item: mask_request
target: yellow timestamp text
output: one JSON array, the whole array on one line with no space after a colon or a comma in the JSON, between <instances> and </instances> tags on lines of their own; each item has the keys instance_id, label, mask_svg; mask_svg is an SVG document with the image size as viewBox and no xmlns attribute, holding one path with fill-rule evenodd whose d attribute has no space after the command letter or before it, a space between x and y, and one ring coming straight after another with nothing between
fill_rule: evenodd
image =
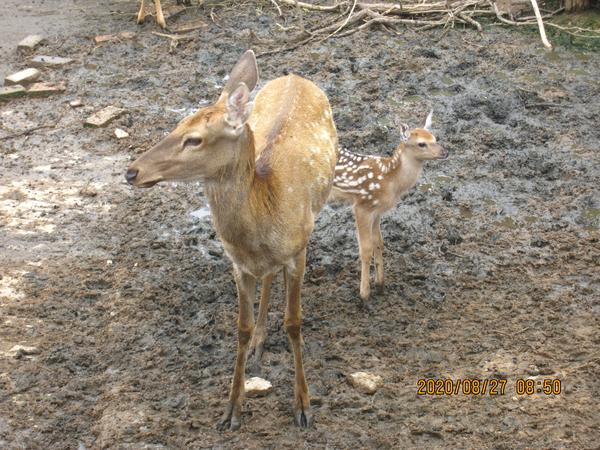
<instances>
[{"instance_id":1,"label":"yellow timestamp text","mask_svg":"<svg viewBox=\"0 0 600 450\"><path fill-rule=\"evenodd\" d=\"M559 395L562 391L562 384L560 379L535 379L531 378L523 379L517 379L514 385L514 391L507 387L509 383L507 379L448 379L422 378L417 380L417 394L425 396L454 396L458 395L489 396L493 396L504 395L510 392L514 392L518 395L531 395L535 394L552 395Z\"/></svg>"}]
</instances>

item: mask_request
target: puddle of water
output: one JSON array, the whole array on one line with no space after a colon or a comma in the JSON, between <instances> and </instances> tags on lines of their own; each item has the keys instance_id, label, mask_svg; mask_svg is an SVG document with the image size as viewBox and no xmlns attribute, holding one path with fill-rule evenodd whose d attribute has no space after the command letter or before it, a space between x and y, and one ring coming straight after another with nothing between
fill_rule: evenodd
<instances>
[{"instance_id":1,"label":"puddle of water","mask_svg":"<svg viewBox=\"0 0 600 450\"><path fill-rule=\"evenodd\" d=\"M473 217L473 213L469 207L468 206L460 205L459 208L459 212L461 217L467 219L469 219Z\"/></svg>"},{"instance_id":2,"label":"puddle of water","mask_svg":"<svg viewBox=\"0 0 600 450\"><path fill-rule=\"evenodd\" d=\"M210 209L208 205L197 210L190 212L190 215L200 220L202 220L209 216L210 216Z\"/></svg>"},{"instance_id":3,"label":"puddle of water","mask_svg":"<svg viewBox=\"0 0 600 450\"><path fill-rule=\"evenodd\" d=\"M546 50L545 54L545 58L549 61L553 62L557 62L562 60L562 56L560 55L558 51L554 50L554 51L547 52Z\"/></svg>"},{"instance_id":4,"label":"puddle of water","mask_svg":"<svg viewBox=\"0 0 600 450\"><path fill-rule=\"evenodd\" d=\"M447 183L451 181L451 177L442 175L434 177L435 180L440 183Z\"/></svg>"},{"instance_id":5,"label":"puddle of water","mask_svg":"<svg viewBox=\"0 0 600 450\"><path fill-rule=\"evenodd\" d=\"M432 189L432 184L430 183L424 183L419 185L419 190L423 192L430 192Z\"/></svg>"},{"instance_id":6,"label":"puddle of water","mask_svg":"<svg viewBox=\"0 0 600 450\"><path fill-rule=\"evenodd\" d=\"M490 197L484 197L482 200L484 204L488 205L489 206L495 206L496 204L496 202Z\"/></svg>"},{"instance_id":7,"label":"puddle of water","mask_svg":"<svg viewBox=\"0 0 600 450\"><path fill-rule=\"evenodd\" d=\"M515 229L519 228L519 226L515 220L510 216L506 216L501 220L495 223L499 224L498 225L508 229Z\"/></svg>"},{"instance_id":8,"label":"puddle of water","mask_svg":"<svg viewBox=\"0 0 600 450\"><path fill-rule=\"evenodd\" d=\"M429 90L430 95L436 97L450 97L455 95L455 92L449 89L441 88L434 88Z\"/></svg>"},{"instance_id":9,"label":"puddle of water","mask_svg":"<svg viewBox=\"0 0 600 450\"><path fill-rule=\"evenodd\" d=\"M415 103L420 102L423 100L421 96L417 95L408 95L410 96L406 96L402 99L406 102L411 103Z\"/></svg>"},{"instance_id":10,"label":"puddle of water","mask_svg":"<svg viewBox=\"0 0 600 450\"><path fill-rule=\"evenodd\" d=\"M588 231L593 231L597 229L599 225L600 219L599 221L600 215L600 208L591 208L584 210L582 214L582 218L588 223L584 228Z\"/></svg>"},{"instance_id":11,"label":"puddle of water","mask_svg":"<svg viewBox=\"0 0 600 450\"><path fill-rule=\"evenodd\" d=\"M446 75L442 77L441 81L446 85L452 85L454 84L454 80L450 77Z\"/></svg>"},{"instance_id":12,"label":"puddle of water","mask_svg":"<svg viewBox=\"0 0 600 450\"><path fill-rule=\"evenodd\" d=\"M592 220L597 218L600 217L600 208L590 208L586 210L585 210L582 216L586 219Z\"/></svg>"},{"instance_id":13,"label":"puddle of water","mask_svg":"<svg viewBox=\"0 0 600 450\"><path fill-rule=\"evenodd\" d=\"M529 223L529 224L537 222L541 219L540 218L536 216L527 216L524 218L525 222Z\"/></svg>"}]
</instances>

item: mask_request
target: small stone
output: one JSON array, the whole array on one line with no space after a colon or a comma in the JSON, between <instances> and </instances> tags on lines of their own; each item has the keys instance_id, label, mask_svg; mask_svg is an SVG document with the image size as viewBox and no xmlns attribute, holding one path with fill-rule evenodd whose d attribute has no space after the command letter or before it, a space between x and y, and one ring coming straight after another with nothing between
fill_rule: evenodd
<instances>
[{"instance_id":1,"label":"small stone","mask_svg":"<svg viewBox=\"0 0 600 450\"><path fill-rule=\"evenodd\" d=\"M126 131L119 128L116 128L114 132L115 135L117 139L123 139L129 137L129 133L126 132Z\"/></svg>"},{"instance_id":2,"label":"small stone","mask_svg":"<svg viewBox=\"0 0 600 450\"><path fill-rule=\"evenodd\" d=\"M4 83L6 86L30 83L38 79L41 73L38 69L34 68L29 68L24 70L17 72L9 76L5 77Z\"/></svg>"},{"instance_id":3,"label":"small stone","mask_svg":"<svg viewBox=\"0 0 600 450\"><path fill-rule=\"evenodd\" d=\"M33 49L42 42L45 41L43 37L39 35L29 35L18 43L17 48L20 49L26 49L30 50Z\"/></svg>"},{"instance_id":4,"label":"small stone","mask_svg":"<svg viewBox=\"0 0 600 450\"><path fill-rule=\"evenodd\" d=\"M40 350L36 347L31 346L15 345L8 352L8 354L18 358L24 355L35 355L40 353Z\"/></svg>"},{"instance_id":5,"label":"small stone","mask_svg":"<svg viewBox=\"0 0 600 450\"><path fill-rule=\"evenodd\" d=\"M39 67L59 67L64 66L72 62L74 60L70 58L40 55L32 58L31 62L34 66Z\"/></svg>"},{"instance_id":6,"label":"small stone","mask_svg":"<svg viewBox=\"0 0 600 450\"><path fill-rule=\"evenodd\" d=\"M383 384L383 380L381 376L368 373L364 372L357 372L350 375L348 379L351 385L361 392L367 394L371 395L375 393Z\"/></svg>"},{"instance_id":7,"label":"small stone","mask_svg":"<svg viewBox=\"0 0 600 450\"><path fill-rule=\"evenodd\" d=\"M7 100L16 97L24 95L26 92L25 88L21 85L14 85L12 86L0 87L0 100Z\"/></svg>"},{"instance_id":8,"label":"small stone","mask_svg":"<svg viewBox=\"0 0 600 450\"><path fill-rule=\"evenodd\" d=\"M125 111L124 109L120 108L110 105L88 117L85 122L85 126L94 127L102 127L106 125L110 122L124 113Z\"/></svg>"},{"instance_id":9,"label":"small stone","mask_svg":"<svg viewBox=\"0 0 600 450\"><path fill-rule=\"evenodd\" d=\"M265 396L272 391L272 384L268 381L264 379L257 377L253 377L245 380L245 395L248 397L260 397Z\"/></svg>"},{"instance_id":10,"label":"small stone","mask_svg":"<svg viewBox=\"0 0 600 450\"><path fill-rule=\"evenodd\" d=\"M74 108L80 107L83 106L83 103L81 99L76 99L69 101L69 105Z\"/></svg>"},{"instance_id":11,"label":"small stone","mask_svg":"<svg viewBox=\"0 0 600 450\"><path fill-rule=\"evenodd\" d=\"M27 91L27 95L39 96L43 96L63 92L67 89L64 82L57 83L47 82L40 82L32 84Z\"/></svg>"}]
</instances>

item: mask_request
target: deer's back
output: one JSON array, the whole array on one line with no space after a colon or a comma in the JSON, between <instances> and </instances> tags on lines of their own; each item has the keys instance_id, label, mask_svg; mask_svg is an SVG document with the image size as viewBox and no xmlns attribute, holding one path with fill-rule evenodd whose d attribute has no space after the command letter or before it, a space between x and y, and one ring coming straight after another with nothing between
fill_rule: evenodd
<instances>
[{"instance_id":1,"label":"deer's back","mask_svg":"<svg viewBox=\"0 0 600 450\"><path fill-rule=\"evenodd\" d=\"M337 156L337 135L329 102L324 92L313 83L296 75L289 75L271 81L258 93L249 123L254 133L258 176L273 177L279 186L278 199L286 210L309 207L314 215L322 208L330 192Z\"/></svg>"}]
</instances>

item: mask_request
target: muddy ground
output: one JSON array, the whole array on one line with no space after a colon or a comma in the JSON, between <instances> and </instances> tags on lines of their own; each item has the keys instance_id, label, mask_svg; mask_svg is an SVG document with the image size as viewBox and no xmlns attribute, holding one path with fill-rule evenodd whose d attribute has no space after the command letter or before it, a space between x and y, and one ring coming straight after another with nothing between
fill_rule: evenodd
<instances>
[{"instance_id":1,"label":"muddy ground","mask_svg":"<svg viewBox=\"0 0 600 450\"><path fill-rule=\"evenodd\" d=\"M250 29L262 38L278 35L274 8L250 4L233 9L215 8L217 24L210 22L208 9L194 8L169 21L174 24L205 17L206 27L172 51L151 20L139 28L132 20L136 2L110 1L103 10L65 1L24 2L11 0L2 18L2 76L28 66L29 55L16 52L16 41L40 26L49 39L36 53L74 58L70 67L44 71L43 79L69 82L65 94L39 99L23 98L0 104L0 252L0 449L346 448L597 448L600 435L599 263L600 57L571 48L545 53L536 37L493 26L480 38L475 32L454 30L440 40L440 32L389 34L383 29L327 41L259 59L263 82L292 70L318 83L329 95L342 145L366 153L389 154L398 142L393 117L418 125L433 106L435 134L450 151L450 159L428 164L417 187L384 220L386 292L373 298L369 315L358 306L359 265L352 213L346 206L330 205L320 215L310 244L305 285L303 289L305 361L316 417L316 427L304 432L293 425L291 407L293 368L283 322L281 279L276 283L262 373L275 387L270 396L245 401L242 431L219 433L214 426L225 405L234 360L237 305L231 269L206 212L201 184L157 186L148 190L132 189L122 179L128 161L157 141L186 114L218 96L224 76L244 49L252 46L259 52L267 46L250 42ZM418 378L507 379L504 396L417 396ZM516 395L517 379L561 379L561 395ZM373 396L361 394L347 384L347 376L358 369L382 375L385 385ZM83 120L94 111L112 103L128 111L105 129L84 129ZM136 39L93 46L92 36L126 30L137 32ZM36 347L31 355L9 352L17 344ZM116 126L127 130L131 137L119 141L112 135ZM72 109L67 102L77 98L86 106Z\"/></svg>"}]
</instances>

